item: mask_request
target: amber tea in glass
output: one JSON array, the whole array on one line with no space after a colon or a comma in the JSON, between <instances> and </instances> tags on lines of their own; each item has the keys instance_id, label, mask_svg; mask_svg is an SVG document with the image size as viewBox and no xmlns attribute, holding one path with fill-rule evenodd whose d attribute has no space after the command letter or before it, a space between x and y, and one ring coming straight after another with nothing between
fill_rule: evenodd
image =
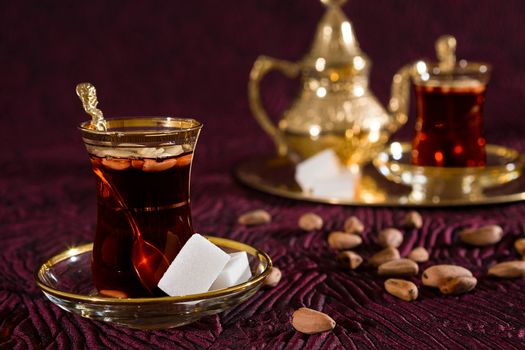
<instances>
[{"instance_id":1,"label":"amber tea in glass","mask_svg":"<svg viewBox=\"0 0 525 350\"><path fill-rule=\"evenodd\" d=\"M164 117L130 119L106 119L107 131L93 130L87 121L80 128L96 177L97 201L97 224L92 257L92 272L94 284L101 294L134 297L156 295L161 293L155 286L167 267L193 233L190 204L189 181L193 154L201 126L200 122L190 119L179 119Z\"/></svg>"},{"instance_id":2,"label":"amber tea in glass","mask_svg":"<svg viewBox=\"0 0 525 350\"><path fill-rule=\"evenodd\" d=\"M489 77L489 66L484 64L468 64L464 61L452 71L445 73L435 66L419 75L415 82L416 116L415 135L413 139L412 156L412 164L422 166L463 167L476 167L485 166L486 161L485 140L483 133L483 112L487 85Z\"/></svg>"}]
</instances>

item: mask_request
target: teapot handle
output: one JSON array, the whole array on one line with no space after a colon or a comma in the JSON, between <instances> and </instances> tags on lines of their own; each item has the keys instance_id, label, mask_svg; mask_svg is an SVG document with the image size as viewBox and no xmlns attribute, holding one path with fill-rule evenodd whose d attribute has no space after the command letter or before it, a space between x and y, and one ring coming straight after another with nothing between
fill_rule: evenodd
<instances>
[{"instance_id":1,"label":"teapot handle","mask_svg":"<svg viewBox=\"0 0 525 350\"><path fill-rule=\"evenodd\" d=\"M270 71L275 69L280 71L289 78L293 78L297 76L300 70L298 64L288 61L275 59L267 56L259 56L255 62L250 73L250 78L248 86L248 93L250 108L255 118L263 129L273 140L276 146L278 154L282 156L286 155L288 147L282 134L278 128L274 124L269 117L262 104L260 96L260 83L264 76Z\"/></svg>"},{"instance_id":2,"label":"teapot handle","mask_svg":"<svg viewBox=\"0 0 525 350\"><path fill-rule=\"evenodd\" d=\"M411 76L414 68L414 64L408 64L401 68L393 77L391 89L391 96L388 107L388 111L393 118L393 122L389 125L388 130L392 133L396 131L407 122L408 116L410 93L410 88Z\"/></svg>"}]
</instances>

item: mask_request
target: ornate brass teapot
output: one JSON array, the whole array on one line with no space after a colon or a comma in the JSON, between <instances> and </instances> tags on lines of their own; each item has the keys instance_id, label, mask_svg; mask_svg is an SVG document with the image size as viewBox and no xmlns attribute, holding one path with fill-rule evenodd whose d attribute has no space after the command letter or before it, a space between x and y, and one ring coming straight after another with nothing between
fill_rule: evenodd
<instances>
[{"instance_id":1,"label":"ornate brass teapot","mask_svg":"<svg viewBox=\"0 0 525 350\"><path fill-rule=\"evenodd\" d=\"M327 148L333 148L344 163L349 166L354 164L360 166L376 154L388 140L389 136L407 121L407 105L409 94L410 67L403 68L393 77L392 94L387 113L368 88L369 73L371 64L369 59L361 50L357 41L351 24L346 17L340 7L346 0L320 0L328 7L319 24L310 52L301 60L295 63L262 56L257 59L251 71L249 85L249 96L250 106L255 117L265 131L273 138L279 155L288 155L294 160L306 158ZM290 77L302 76L302 88L298 97L284 114L276 127L264 110L260 99L259 82L272 69L278 70Z\"/></svg>"}]
</instances>

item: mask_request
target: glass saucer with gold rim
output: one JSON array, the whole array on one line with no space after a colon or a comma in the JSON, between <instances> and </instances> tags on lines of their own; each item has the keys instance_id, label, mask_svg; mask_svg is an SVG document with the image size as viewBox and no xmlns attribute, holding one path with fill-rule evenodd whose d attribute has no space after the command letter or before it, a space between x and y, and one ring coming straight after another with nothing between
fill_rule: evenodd
<instances>
[{"instance_id":1,"label":"glass saucer with gold rim","mask_svg":"<svg viewBox=\"0 0 525 350\"><path fill-rule=\"evenodd\" d=\"M132 328L145 329L163 329L181 326L194 322L205 316L216 314L231 308L245 301L255 294L272 268L271 258L265 253L247 244L232 240L215 237L206 237L213 243L228 253L243 251L247 253L252 272L252 276L247 282L223 289L211 291L204 293L175 297L126 298L119 299L101 296L94 287L91 276L91 261L92 243L71 248L51 258L41 265L35 273L35 279L37 284L48 299L61 308L87 318L114 323Z\"/></svg>"},{"instance_id":2,"label":"glass saucer with gold rim","mask_svg":"<svg viewBox=\"0 0 525 350\"><path fill-rule=\"evenodd\" d=\"M506 184L520 177L525 163L525 157L516 150L498 145L486 145L487 165L482 167L440 167L411 165L411 145L406 143L393 142L390 146L378 154L373 163L379 172L389 180L399 184L410 186L412 190L408 197L410 203L430 202L437 203L441 201L468 201L472 202L481 201L485 198L484 191L488 189Z\"/></svg>"}]
</instances>

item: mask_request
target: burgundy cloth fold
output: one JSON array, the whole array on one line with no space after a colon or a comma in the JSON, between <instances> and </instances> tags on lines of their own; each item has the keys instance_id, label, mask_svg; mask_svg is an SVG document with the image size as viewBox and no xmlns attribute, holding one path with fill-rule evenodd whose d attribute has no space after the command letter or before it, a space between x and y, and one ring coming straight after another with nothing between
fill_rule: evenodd
<instances>
[{"instance_id":1,"label":"burgundy cloth fold","mask_svg":"<svg viewBox=\"0 0 525 350\"><path fill-rule=\"evenodd\" d=\"M462 296L441 296L437 291L421 287L419 300L408 304L385 293L382 281L369 266L350 272L339 268L325 241L330 230L341 229L345 218L356 214L365 224L364 245L355 250L366 258L378 249L375 233L382 228L399 225L408 209L331 206L294 201L263 194L241 186L230 176L235 163L251 155L274 152L271 143L250 115L245 90L251 65L260 53L295 61L305 54L323 7L316 1L203 1L193 2L77 2L21 1L0 3L0 66L2 70L0 105L0 349L158 348L209 349L245 348L378 349L490 348L517 349L525 346L525 279L497 280L486 276L487 267L496 262L519 258L512 245L515 239L524 236L525 207L523 203L464 208L420 209L425 221L422 230L407 230L401 252L405 256L413 247L424 246L430 250L432 263L454 263L469 267L480 281L474 291ZM92 241L95 218L95 192L93 176L76 125L86 118L74 90L76 82L91 81L98 88L100 107L108 116L169 114L194 117L204 122L194 164L191 193L194 222L198 232L244 241L268 252L284 276L277 288L262 290L242 305L181 328L158 331L139 331L86 319L61 310L45 299L33 281L33 272L42 261L71 245ZM371 2L352 1L343 7L353 23L360 45L373 61L371 88L385 104L392 75L405 63L421 57L433 57L434 39L446 32L457 36L459 57L492 61L495 70L487 95L485 128L488 141L524 150L525 51L523 47L525 2L514 0L504 2L464 0L399 1L379 0ZM292 312L303 305L327 313L338 323L333 332L310 336L295 332L288 321ZM505 230L502 242L487 248L473 248L457 243L457 232L463 227L498 223ZM272 73L263 84L266 105L273 114L281 113L295 93L297 81L288 82ZM271 212L273 223L249 229L236 223L239 214L261 207ZM309 210L322 215L326 223L321 231L303 232L296 227L298 217ZM397 136L398 140L410 138L414 116Z\"/></svg>"}]
</instances>

